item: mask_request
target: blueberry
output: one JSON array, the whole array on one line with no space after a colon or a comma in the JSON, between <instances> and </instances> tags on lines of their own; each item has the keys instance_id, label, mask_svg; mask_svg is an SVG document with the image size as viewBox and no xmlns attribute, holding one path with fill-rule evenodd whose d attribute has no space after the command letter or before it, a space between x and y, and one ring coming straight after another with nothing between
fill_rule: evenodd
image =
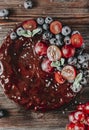
<instances>
[{"instance_id":1,"label":"blueberry","mask_svg":"<svg viewBox=\"0 0 89 130\"><path fill-rule=\"evenodd\" d=\"M43 30L41 27L39 27L37 28L41 30L38 32L38 34L42 34Z\"/></svg>"},{"instance_id":2,"label":"blueberry","mask_svg":"<svg viewBox=\"0 0 89 130\"><path fill-rule=\"evenodd\" d=\"M17 28L16 32L18 36L21 36L20 31L21 33L24 29L22 27L18 27L20 28Z\"/></svg>"},{"instance_id":3,"label":"blueberry","mask_svg":"<svg viewBox=\"0 0 89 130\"><path fill-rule=\"evenodd\" d=\"M40 17L38 19L37 17L37 22L39 25L43 25L44 21L44 18Z\"/></svg>"},{"instance_id":4,"label":"blueberry","mask_svg":"<svg viewBox=\"0 0 89 130\"><path fill-rule=\"evenodd\" d=\"M87 69L88 67L88 62L84 62L82 65L83 70L84 69Z\"/></svg>"},{"instance_id":5,"label":"blueberry","mask_svg":"<svg viewBox=\"0 0 89 130\"><path fill-rule=\"evenodd\" d=\"M84 76L87 77L89 77L89 70L85 70L84 72Z\"/></svg>"},{"instance_id":6,"label":"blueberry","mask_svg":"<svg viewBox=\"0 0 89 130\"><path fill-rule=\"evenodd\" d=\"M43 29L46 30L50 29L49 28L49 25L45 23L43 25Z\"/></svg>"},{"instance_id":7,"label":"blueberry","mask_svg":"<svg viewBox=\"0 0 89 130\"><path fill-rule=\"evenodd\" d=\"M5 17L9 15L9 10L7 9L3 9L1 10L0 11L0 17Z\"/></svg>"},{"instance_id":8,"label":"blueberry","mask_svg":"<svg viewBox=\"0 0 89 130\"><path fill-rule=\"evenodd\" d=\"M47 31L43 33L43 36L42 36L44 40L48 40L52 38L52 34L48 31Z\"/></svg>"},{"instance_id":9,"label":"blueberry","mask_svg":"<svg viewBox=\"0 0 89 130\"><path fill-rule=\"evenodd\" d=\"M56 42L56 38L52 38L51 40L50 38L50 44L54 44L55 46Z\"/></svg>"},{"instance_id":10,"label":"blueberry","mask_svg":"<svg viewBox=\"0 0 89 130\"><path fill-rule=\"evenodd\" d=\"M56 34L55 37L56 39L61 40L62 40L63 37L62 34Z\"/></svg>"},{"instance_id":11,"label":"blueberry","mask_svg":"<svg viewBox=\"0 0 89 130\"><path fill-rule=\"evenodd\" d=\"M64 44L61 40L57 40L56 43L57 46L62 46Z\"/></svg>"},{"instance_id":12,"label":"blueberry","mask_svg":"<svg viewBox=\"0 0 89 130\"><path fill-rule=\"evenodd\" d=\"M81 82L79 82L83 85L86 85L87 83L87 82L86 78L82 78Z\"/></svg>"},{"instance_id":13,"label":"blueberry","mask_svg":"<svg viewBox=\"0 0 89 130\"><path fill-rule=\"evenodd\" d=\"M8 114L7 110L3 109L0 109L0 118L6 117Z\"/></svg>"},{"instance_id":14,"label":"blueberry","mask_svg":"<svg viewBox=\"0 0 89 130\"><path fill-rule=\"evenodd\" d=\"M15 32L11 32L10 37L13 41L15 38L16 40L17 36Z\"/></svg>"},{"instance_id":15,"label":"blueberry","mask_svg":"<svg viewBox=\"0 0 89 130\"><path fill-rule=\"evenodd\" d=\"M62 34L65 36L69 35L71 32L71 31L70 27L66 26L65 25L62 29Z\"/></svg>"},{"instance_id":16,"label":"blueberry","mask_svg":"<svg viewBox=\"0 0 89 130\"><path fill-rule=\"evenodd\" d=\"M33 7L33 3L32 0L28 0L24 1L24 7L25 9L29 9Z\"/></svg>"},{"instance_id":17,"label":"blueberry","mask_svg":"<svg viewBox=\"0 0 89 130\"><path fill-rule=\"evenodd\" d=\"M76 65L77 63L77 58L73 57L69 57L71 58L68 58L68 64L72 65Z\"/></svg>"},{"instance_id":18,"label":"blueberry","mask_svg":"<svg viewBox=\"0 0 89 130\"><path fill-rule=\"evenodd\" d=\"M89 54L87 53L83 53L83 54L85 61L88 61L89 59Z\"/></svg>"},{"instance_id":19,"label":"blueberry","mask_svg":"<svg viewBox=\"0 0 89 130\"><path fill-rule=\"evenodd\" d=\"M64 39L64 43L67 45L71 44L71 41L69 36L66 36Z\"/></svg>"},{"instance_id":20,"label":"blueberry","mask_svg":"<svg viewBox=\"0 0 89 130\"><path fill-rule=\"evenodd\" d=\"M71 88L73 92L77 93L78 92L82 89L82 85L80 84L77 85L79 86L73 86L73 85L69 87Z\"/></svg>"},{"instance_id":21,"label":"blueberry","mask_svg":"<svg viewBox=\"0 0 89 130\"><path fill-rule=\"evenodd\" d=\"M77 69L81 69L81 65L77 63L76 66Z\"/></svg>"},{"instance_id":22,"label":"blueberry","mask_svg":"<svg viewBox=\"0 0 89 130\"><path fill-rule=\"evenodd\" d=\"M74 31L73 30L72 35L75 34L80 34L80 32L78 31Z\"/></svg>"},{"instance_id":23,"label":"blueberry","mask_svg":"<svg viewBox=\"0 0 89 130\"><path fill-rule=\"evenodd\" d=\"M45 18L45 23L48 24L49 24L54 20L49 16Z\"/></svg>"},{"instance_id":24,"label":"blueberry","mask_svg":"<svg viewBox=\"0 0 89 130\"><path fill-rule=\"evenodd\" d=\"M85 61L85 59L83 55L79 55L78 58L78 63L81 64Z\"/></svg>"}]
</instances>

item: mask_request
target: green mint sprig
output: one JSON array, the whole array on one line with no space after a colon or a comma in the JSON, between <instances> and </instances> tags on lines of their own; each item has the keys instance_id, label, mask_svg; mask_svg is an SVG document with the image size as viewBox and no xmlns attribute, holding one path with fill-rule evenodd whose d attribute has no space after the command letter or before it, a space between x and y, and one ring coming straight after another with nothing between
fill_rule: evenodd
<instances>
[{"instance_id":1,"label":"green mint sprig","mask_svg":"<svg viewBox=\"0 0 89 130\"><path fill-rule=\"evenodd\" d=\"M32 31L28 30L23 30L19 32L20 35L28 38L31 37L32 37L41 31L39 30L41 29L37 28Z\"/></svg>"}]
</instances>

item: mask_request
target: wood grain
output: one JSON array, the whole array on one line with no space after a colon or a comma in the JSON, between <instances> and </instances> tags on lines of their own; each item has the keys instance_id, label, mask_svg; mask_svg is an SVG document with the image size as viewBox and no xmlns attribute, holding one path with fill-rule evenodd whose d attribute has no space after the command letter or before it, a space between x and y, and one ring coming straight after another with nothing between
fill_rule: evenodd
<instances>
[{"instance_id":1,"label":"wood grain","mask_svg":"<svg viewBox=\"0 0 89 130\"><path fill-rule=\"evenodd\" d=\"M0 0L0 9L6 8L10 10L10 16L7 18L0 18L0 42L1 44L7 34L11 29L15 27L16 24L27 19L31 18L35 18L39 16L43 16L44 17L48 15L61 20L60 21L64 24L66 24L73 28L75 30L79 30L82 34L84 38L84 41L86 45L87 50L89 50L89 0L44 0L45 1L39 0L33 0L34 2L34 8L29 10L24 9L23 4L24 0ZM0 107L8 110L10 114L9 117L4 118L0 119L0 130L40 130L38 129L45 130L65 130L65 127L68 122L68 113L75 108L73 104L72 102L67 109L65 107L65 115L64 113L63 115L64 111L61 110L48 112L44 113L40 112L27 111L22 108L21 108L8 99L4 94L2 88L0 88ZM89 100L89 84L87 84L87 85L80 94L77 98L75 104L78 104L78 102L85 102Z\"/></svg>"}]
</instances>

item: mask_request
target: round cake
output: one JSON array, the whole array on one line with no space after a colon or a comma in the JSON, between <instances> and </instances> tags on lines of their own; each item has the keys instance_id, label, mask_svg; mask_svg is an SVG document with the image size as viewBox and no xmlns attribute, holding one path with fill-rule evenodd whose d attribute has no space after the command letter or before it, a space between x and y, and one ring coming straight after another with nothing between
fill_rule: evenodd
<instances>
[{"instance_id":1,"label":"round cake","mask_svg":"<svg viewBox=\"0 0 89 130\"><path fill-rule=\"evenodd\" d=\"M57 109L64 105L69 103L82 89L87 83L87 79L89 76L88 64L89 56L86 52L85 50L85 46L84 41L79 31L73 31L69 26L63 25L62 24L59 20L55 20L50 17L43 18L39 17L41 18L27 20L16 26L14 30L10 32L0 48L0 83L3 88L6 95L11 99L20 105L23 106L28 109L41 110L50 110Z\"/></svg>"}]
</instances>

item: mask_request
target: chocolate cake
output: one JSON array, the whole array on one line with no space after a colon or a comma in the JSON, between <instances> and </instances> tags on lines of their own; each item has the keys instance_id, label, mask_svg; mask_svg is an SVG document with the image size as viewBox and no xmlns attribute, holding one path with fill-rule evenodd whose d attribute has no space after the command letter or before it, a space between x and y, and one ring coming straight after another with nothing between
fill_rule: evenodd
<instances>
[{"instance_id":1,"label":"chocolate cake","mask_svg":"<svg viewBox=\"0 0 89 130\"><path fill-rule=\"evenodd\" d=\"M0 48L0 81L1 85L3 88L6 95L11 99L20 105L23 106L28 109L41 110L48 110L57 109L64 105L68 103L81 91L83 87L87 82L87 77L89 76L88 65L89 54L85 53L83 39L81 35L78 31L74 31L70 29L71 28L67 26L63 26L60 21L56 20L54 20L49 17L45 17L47 18L42 18L32 19L25 21L19 25L12 31L10 32Z\"/></svg>"}]
</instances>

